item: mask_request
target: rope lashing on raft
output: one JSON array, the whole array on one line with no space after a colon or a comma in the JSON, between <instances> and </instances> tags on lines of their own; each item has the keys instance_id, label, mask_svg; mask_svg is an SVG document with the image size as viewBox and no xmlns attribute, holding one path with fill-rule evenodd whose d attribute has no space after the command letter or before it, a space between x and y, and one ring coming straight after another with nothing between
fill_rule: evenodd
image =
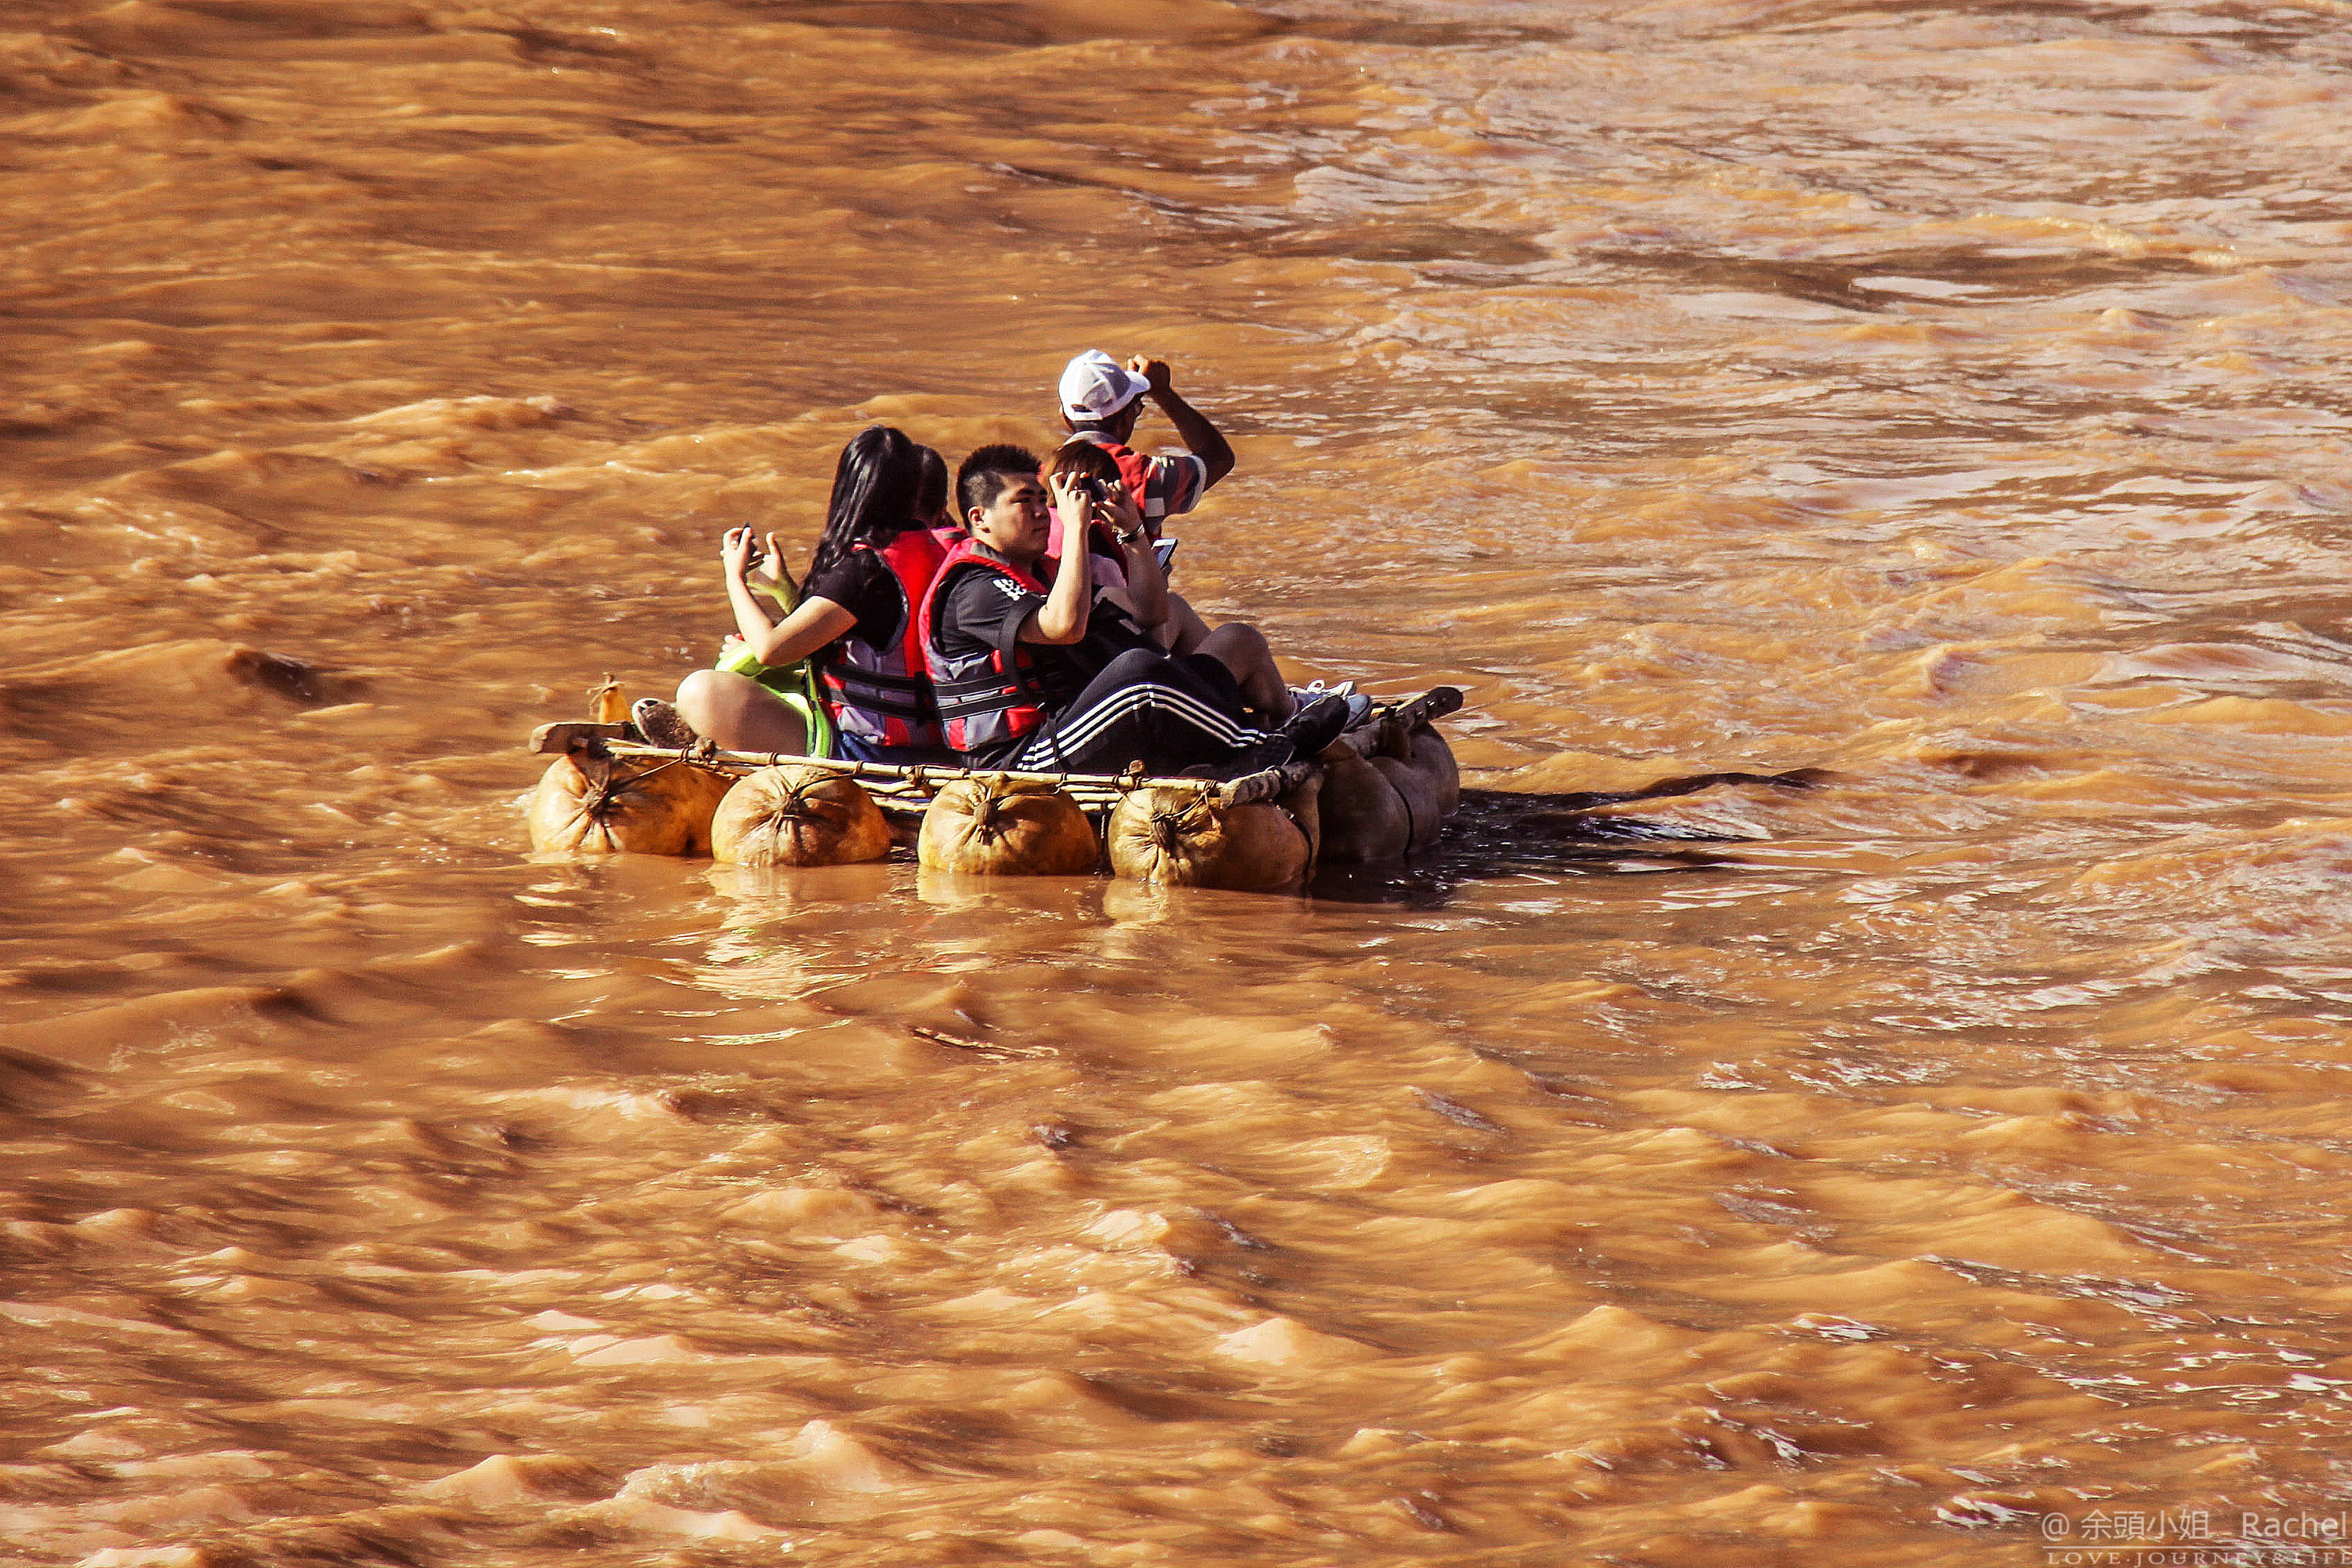
<instances>
[{"instance_id":1,"label":"rope lashing on raft","mask_svg":"<svg viewBox=\"0 0 2352 1568\"><path fill-rule=\"evenodd\" d=\"M1155 809L1150 819L1153 836L1162 853L1171 855L1179 853L1188 831L1192 828L1199 811L1198 798L1177 807L1161 806Z\"/></svg>"},{"instance_id":2,"label":"rope lashing on raft","mask_svg":"<svg viewBox=\"0 0 2352 1568\"><path fill-rule=\"evenodd\" d=\"M687 760L683 757L674 757L656 765L622 778L615 779L613 765L617 757L610 753L601 756L589 753L586 760L594 766L592 773L584 764L582 770L591 787L582 797L583 813L593 816L603 812L621 789L656 776Z\"/></svg>"}]
</instances>

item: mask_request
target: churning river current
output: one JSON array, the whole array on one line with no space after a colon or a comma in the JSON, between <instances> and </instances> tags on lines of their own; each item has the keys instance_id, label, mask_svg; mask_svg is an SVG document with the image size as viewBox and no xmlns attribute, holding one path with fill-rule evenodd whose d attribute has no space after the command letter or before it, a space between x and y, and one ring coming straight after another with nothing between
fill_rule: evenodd
<instances>
[{"instance_id":1,"label":"churning river current","mask_svg":"<svg viewBox=\"0 0 2352 1568\"><path fill-rule=\"evenodd\" d=\"M0 17L0 1555L28 1565L1530 1564L2267 1563L2343 1542L2352 1498L2352 8L2339 0L12 0ZM1164 890L1088 878L945 885L904 863L761 876L679 860L533 858L521 828L528 737L604 675L662 694L728 630L717 536L754 522L806 557L840 444L878 421L945 450L1055 439L1054 375L1086 346L1163 356L1240 462L1179 532L1178 587L1269 632L1293 676L1469 694L1448 730L1472 794L1437 853L1285 897ZM1716 772L1789 775L1594 808L1590 796Z\"/></svg>"}]
</instances>

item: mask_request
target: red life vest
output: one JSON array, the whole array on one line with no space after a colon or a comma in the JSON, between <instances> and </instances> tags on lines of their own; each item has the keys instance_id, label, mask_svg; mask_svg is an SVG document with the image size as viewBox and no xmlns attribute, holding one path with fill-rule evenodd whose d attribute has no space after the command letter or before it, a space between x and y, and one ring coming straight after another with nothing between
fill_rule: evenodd
<instances>
[{"instance_id":1,"label":"red life vest","mask_svg":"<svg viewBox=\"0 0 2352 1568\"><path fill-rule=\"evenodd\" d=\"M1150 472L1150 459L1123 444L1104 440L1096 443L1113 458L1119 469L1122 479L1139 510L1147 507L1145 493ZM1147 512L1147 519L1156 524L1159 520L1150 518Z\"/></svg>"},{"instance_id":2,"label":"red life vest","mask_svg":"<svg viewBox=\"0 0 2352 1568\"><path fill-rule=\"evenodd\" d=\"M851 548L877 555L900 592L901 612L895 633L885 646L873 645L853 632L821 653L815 662L820 698L837 728L879 746L937 748L941 745L940 719L923 651L919 615L950 552L942 532L910 526L880 548L861 542Z\"/></svg>"},{"instance_id":3,"label":"red life vest","mask_svg":"<svg viewBox=\"0 0 2352 1568\"><path fill-rule=\"evenodd\" d=\"M965 752L983 751L1034 731L1045 719L1045 693L1036 681L1035 663L1028 649L1018 643L1019 620L1010 622L999 645L983 652L943 653L935 637L935 616L939 606L959 579L977 570L995 573L1034 594L1045 595L1049 588L1035 577L989 553L967 536L950 551L936 574L919 615L919 637L950 748Z\"/></svg>"},{"instance_id":4,"label":"red life vest","mask_svg":"<svg viewBox=\"0 0 2352 1568\"><path fill-rule=\"evenodd\" d=\"M1129 493L1143 519L1150 537L1155 542L1160 537L1164 521L1164 501L1158 503L1163 509L1156 513L1152 509L1154 502L1147 499L1147 487L1150 470L1150 458L1092 428L1074 432L1063 445L1082 441L1097 447L1112 458Z\"/></svg>"}]
</instances>

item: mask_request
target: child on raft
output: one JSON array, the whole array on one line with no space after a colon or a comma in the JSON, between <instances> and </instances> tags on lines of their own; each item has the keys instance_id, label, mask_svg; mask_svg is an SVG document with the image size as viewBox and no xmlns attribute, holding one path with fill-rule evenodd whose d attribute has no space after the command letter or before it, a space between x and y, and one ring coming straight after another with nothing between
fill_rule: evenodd
<instances>
[{"instance_id":1,"label":"child on raft","mask_svg":"<svg viewBox=\"0 0 2352 1568\"><path fill-rule=\"evenodd\" d=\"M1149 537L1157 543L1167 519L1191 511L1207 490L1234 469L1234 453L1214 424L1174 390L1170 364L1143 355L1130 356L1123 364L1099 349L1087 349L1068 361L1055 387L1061 421L1068 434L1060 451L1092 448L1109 458L1118 477L1140 509ZM1211 630L1187 600L1171 593L1171 615L1159 634L1163 645L1177 652L1196 652ZM1168 416L1186 451L1142 455L1129 445L1149 401ZM1058 532L1049 552L1059 553Z\"/></svg>"},{"instance_id":2,"label":"child on raft","mask_svg":"<svg viewBox=\"0 0 2352 1568\"><path fill-rule=\"evenodd\" d=\"M971 766L1111 774L1137 763L1156 775L1202 770L1227 777L1317 753L1343 730L1350 715L1345 699L1327 695L1297 710L1260 637L1249 628L1218 628L1194 652L1172 654L1154 634L1171 616L1167 587L1140 510L1108 454L1087 442L1061 449L1049 473L1023 447L986 446L965 459L956 481L966 531L940 569L919 617L919 639L933 681L948 742ZM1098 548L1117 561L1122 585L1114 589L1067 557ZM1064 547L1060 562L1046 554L1056 521Z\"/></svg>"}]
</instances>

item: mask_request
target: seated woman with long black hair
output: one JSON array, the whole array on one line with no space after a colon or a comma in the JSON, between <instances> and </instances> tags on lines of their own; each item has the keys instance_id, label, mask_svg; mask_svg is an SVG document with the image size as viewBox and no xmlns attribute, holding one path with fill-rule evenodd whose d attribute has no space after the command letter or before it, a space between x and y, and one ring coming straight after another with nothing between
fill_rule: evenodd
<instances>
[{"instance_id":1,"label":"seated woman with long black hair","mask_svg":"<svg viewBox=\"0 0 2352 1568\"><path fill-rule=\"evenodd\" d=\"M706 738L724 749L898 762L939 761L948 757L926 666L916 639L917 617L948 547L922 519L941 510L945 471L937 456L892 427L873 426L852 439L840 454L824 531L797 597L773 532L760 542L749 527L729 530L721 543L724 579L738 628L716 668L693 671L679 684L675 707L651 699L637 704L632 718L655 745L684 745Z\"/></svg>"}]
</instances>

